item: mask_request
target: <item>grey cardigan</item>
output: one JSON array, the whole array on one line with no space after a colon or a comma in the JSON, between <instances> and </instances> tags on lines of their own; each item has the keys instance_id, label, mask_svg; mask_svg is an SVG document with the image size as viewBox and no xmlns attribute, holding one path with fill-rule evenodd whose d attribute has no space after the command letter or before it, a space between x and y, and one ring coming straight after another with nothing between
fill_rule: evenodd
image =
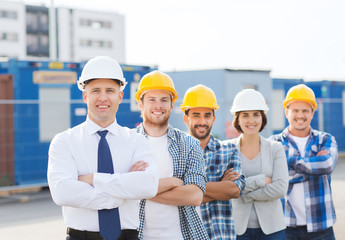
<instances>
[{"instance_id":1,"label":"grey cardigan","mask_svg":"<svg viewBox=\"0 0 345 240\"><path fill-rule=\"evenodd\" d=\"M237 199L233 199L233 215L235 223L235 230L237 235L242 235L246 231L250 215L251 208L255 206L256 211L260 226L262 230L265 234L270 234L282 230L286 228L282 206L280 199L285 196L288 188L288 170L285 152L281 143L261 137L260 135L262 166L261 174L246 178L246 186L241 197ZM234 143L240 152L240 137L230 140L230 142ZM272 177L272 183L265 186L265 176Z\"/></svg>"}]
</instances>

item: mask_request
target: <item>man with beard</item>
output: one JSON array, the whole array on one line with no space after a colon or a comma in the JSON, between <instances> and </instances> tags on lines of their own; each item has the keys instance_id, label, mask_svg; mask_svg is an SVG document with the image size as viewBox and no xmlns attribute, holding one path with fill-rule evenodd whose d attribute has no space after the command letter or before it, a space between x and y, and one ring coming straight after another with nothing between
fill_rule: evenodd
<instances>
[{"instance_id":1,"label":"man with beard","mask_svg":"<svg viewBox=\"0 0 345 240\"><path fill-rule=\"evenodd\" d=\"M206 193L200 209L202 220L210 238L214 240L227 239L236 239L233 217L232 216L232 207L230 199L234 198L238 198L241 194L245 187L245 182L241 167L238 151L235 145L229 142L222 142L212 136L211 130L216 118L214 113L219 107L217 104L214 92L209 88L203 85L198 85L188 89L185 94L181 108L184 113L184 122L189 127L189 131L192 136L198 139L203 150L204 158L206 162L206 174L207 178Z\"/></svg>"},{"instance_id":2,"label":"man with beard","mask_svg":"<svg viewBox=\"0 0 345 240\"><path fill-rule=\"evenodd\" d=\"M282 142L286 153L290 178L288 191L285 201L285 217L287 226L286 233L286 239L318 239L329 240L334 239L333 226L336 220L335 210L332 199L331 182L331 174L335 167L338 157L337 143L332 135L312 129L310 124L317 106L314 93L310 88L303 84L299 84L290 88L283 103L286 117L290 125L281 133L272 137L275 140Z\"/></svg>"},{"instance_id":3,"label":"man with beard","mask_svg":"<svg viewBox=\"0 0 345 240\"><path fill-rule=\"evenodd\" d=\"M143 123L138 126L137 131L147 137L156 157L159 169L159 181L158 194L153 198L141 201L139 236L140 239L149 240L173 240L192 239L199 240L208 239L205 229L196 211L195 207L201 204L205 190L206 181L202 151L197 140L185 134L169 125L168 121L178 95L174 87L173 80L166 74L158 71L154 71L143 76L139 84L135 97L138 103L142 113Z\"/></svg>"}]
</instances>

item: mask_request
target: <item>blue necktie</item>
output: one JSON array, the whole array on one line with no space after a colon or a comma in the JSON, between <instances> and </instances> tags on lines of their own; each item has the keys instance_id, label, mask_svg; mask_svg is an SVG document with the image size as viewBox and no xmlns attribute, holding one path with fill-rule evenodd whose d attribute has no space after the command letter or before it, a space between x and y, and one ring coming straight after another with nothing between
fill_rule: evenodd
<instances>
[{"instance_id":1,"label":"blue necktie","mask_svg":"<svg viewBox=\"0 0 345 240\"><path fill-rule=\"evenodd\" d=\"M99 221L100 233L102 237L106 240L117 240L121 233L121 228L118 207L113 209L103 209L98 211ZM113 174L114 172L113 164L110 149L107 141L105 137L108 131L104 130L105 131L99 131L97 132L101 137L98 148L98 172L105 173L109 173Z\"/></svg>"}]
</instances>

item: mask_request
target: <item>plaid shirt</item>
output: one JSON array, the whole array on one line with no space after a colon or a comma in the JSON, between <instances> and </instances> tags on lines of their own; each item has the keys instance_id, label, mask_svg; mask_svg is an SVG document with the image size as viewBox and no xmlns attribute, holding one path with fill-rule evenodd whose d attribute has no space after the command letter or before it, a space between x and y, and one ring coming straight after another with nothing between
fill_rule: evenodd
<instances>
[{"instance_id":1,"label":"plaid shirt","mask_svg":"<svg viewBox=\"0 0 345 240\"><path fill-rule=\"evenodd\" d=\"M207 181L212 182L216 182L221 180L225 171L231 168L240 174L240 178L234 182L242 192L245 187L245 178L242 173L241 164L239 157L239 153L235 145L227 141L220 142L212 136L204 150L204 158L206 159L206 163L205 170L206 168ZM223 201L215 200L201 205L201 212L204 225L208 233L209 237L213 240L232 239L236 239L233 216L232 218L232 207L231 200Z\"/></svg>"},{"instance_id":2,"label":"plaid shirt","mask_svg":"<svg viewBox=\"0 0 345 240\"><path fill-rule=\"evenodd\" d=\"M168 150L173 160L173 176L184 180L184 185L193 184L198 185L205 194L206 178L204 170L205 163L202 154L202 150L199 141L192 137L169 125L167 135L169 143ZM189 240L195 239L196 240L205 240L209 239L206 231L198 215L194 206L178 206L179 211L181 230L184 239ZM139 239L143 239L143 230L145 219L145 205L146 201L142 200L140 204L140 211L139 215L140 219L139 234ZM141 123L137 128L137 132L146 135L146 134Z\"/></svg>"},{"instance_id":3,"label":"plaid shirt","mask_svg":"<svg viewBox=\"0 0 345 240\"><path fill-rule=\"evenodd\" d=\"M288 127L280 134L272 136L274 140L282 142L286 153L289 171L290 181L287 196L289 196L294 183L298 183L303 182L305 193L306 220L308 232L317 232L333 226L336 220L336 215L332 199L331 182L331 174L335 167L338 157L338 153L337 144L334 137L327 133L311 129L309 138L307 143L304 157L302 157L296 144L289 135ZM285 217L288 227L296 227L296 217L289 200L285 200ZM317 153L322 150L330 151L328 155L320 156L316 156Z\"/></svg>"}]
</instances>

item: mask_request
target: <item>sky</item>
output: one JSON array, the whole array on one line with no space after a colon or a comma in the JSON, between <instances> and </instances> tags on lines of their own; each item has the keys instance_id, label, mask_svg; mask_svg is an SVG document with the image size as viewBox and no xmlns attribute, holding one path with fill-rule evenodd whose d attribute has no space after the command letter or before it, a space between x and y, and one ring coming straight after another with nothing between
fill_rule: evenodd
<instances>
[{"instance_id":1,"label":"sky","mask_svg":"<svg viewBox=\"0 0 345 240\"><path fill-rule=\"evenodd\" d=\"M302 78L307 81L320 80L338 80L345 81L345 1L339 0L202 0L54 0L55 6L61 6L119 13L125 16L126 64L157 65L161 71L172 71L223 68L238 69L248 69L271 70L271 77L294 78ZM29 4L44 4L48 7L52 0L11 0L20 1Z\"/></svg>"}]
</instances>

